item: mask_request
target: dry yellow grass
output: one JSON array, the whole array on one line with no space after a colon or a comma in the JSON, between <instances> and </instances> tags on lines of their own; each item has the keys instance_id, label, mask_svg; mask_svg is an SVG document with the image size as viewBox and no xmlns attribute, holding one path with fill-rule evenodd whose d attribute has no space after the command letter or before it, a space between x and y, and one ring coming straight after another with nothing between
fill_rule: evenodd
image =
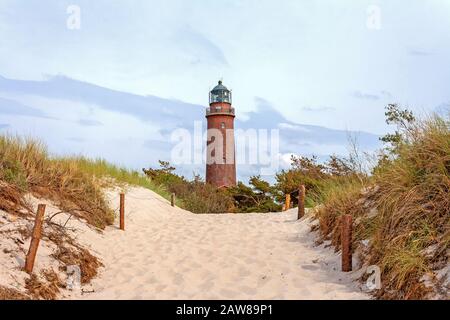
<instances>
[{"instance_id":1,"label":"dry yellow grass","mask_svg":"<svg viewBox=\"0 0 450 320\"><path fill-rule=\"evenodd\" d=\"M94 176L83 171L76 160L66 159L57 159L50 157L44 145L34 140L8 136L0 136L0 178L2 193L0 197L0 208L10 211L18 208L10 208L13 206L26 207L21 197L27 192L54 201L59 207L85 219L90 223L100 228L112 223L114 218L113 213L108 207L104 199L102 190L98 181ZM7 193L8 197L2 196Z\"/></svg>"},{"instance_id":2,"label":"dry yellow grass","mask_svg":"<svg viewBox=\"0 0 450 320\"><path fill-rule=\"evenodd\" d=\"M3 287L5 286L0 286L0 300L30 300L30 297L26 295L23 293L11 288Z\"/></svg>"},{"instance_id":3,"label":"dry yellow grass","mask_svg":"<svg viewBox=\"0 0 450 320\"><path fill-rule=\"evenodd\" d=\"M366 263L380 266L382 273L382 289L376 293L379 298L404 299L416 299L425 298L432 288L426 287L421 279L424 275L448 266L448 251L450 243L450 121L436 116L418 123L409 130L393 158L376 168L374 175L369 178L366 185L356 180L333 182L322 191L321 197L325 199L324 204L317 212L322 233L339 249L340 241L340 231L339 216L345 213L353 215L355 223L354 240L355 249L363 239L370 240L370 247L365 258Z\"/></svg>"}]
</instances>

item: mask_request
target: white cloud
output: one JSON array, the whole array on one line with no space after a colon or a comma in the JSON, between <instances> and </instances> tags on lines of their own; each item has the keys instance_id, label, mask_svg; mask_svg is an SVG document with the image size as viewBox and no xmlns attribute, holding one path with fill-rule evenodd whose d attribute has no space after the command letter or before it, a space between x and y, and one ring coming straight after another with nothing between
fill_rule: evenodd
<instances>
[{"instance_id":1,"label":"white cloud","mask_svg":"<svg viewBox=\"0 0 450 320\"><path fill-rule=\"evenodd\" d=\"M281 129L288 129L297 131L310 132L310 130L302 126L293 124L285 123L279 123L278 126Z\"/></svg>"},{"instance_id":2,"label":"white cloud","mask_svg":"<svg viewBox=\"0 0 450 320\"><path fill-rule=\"evenodd\" d=\"M386 0L376 2L381 10L383 25L379 32L370 32L366 27L365 15L369 3L365 1L346 3L328 0L318 3L307 1L227 1L226 5L216 1L145 1L121 2L80 0L75 3L81 7L81 30L66 29L67 7L72 2L43 0L38 2L3 0L0 9L0 74L14 78L41 79L43 74L65 74L71 77L122 91L177 99L203 105L207 104L207 91L220 76L234 91L235 104L238 114L254 110L253 97L260 96L276 103L278 110L286 117L307 124L320 125L338 129L345 128L382 133L386 128L384 121L384 101L375 97L384 90L390 91L397 101L413 107L431 109L442 101L450 100L448 91L444 84L450 82L450 43L447 32L450 28L448 14L449 4L439 0L411 1L406 5ZM298 106L332 106L334 110L318 111ZM360 96L370 99L356 100L347 94L358 90L364 88ZM428 59L423 53L433 53L433 59ZM410 26L422 26L420 32ZM249 20L249 16L258 18Z\"/></svg>"}]
</instances>

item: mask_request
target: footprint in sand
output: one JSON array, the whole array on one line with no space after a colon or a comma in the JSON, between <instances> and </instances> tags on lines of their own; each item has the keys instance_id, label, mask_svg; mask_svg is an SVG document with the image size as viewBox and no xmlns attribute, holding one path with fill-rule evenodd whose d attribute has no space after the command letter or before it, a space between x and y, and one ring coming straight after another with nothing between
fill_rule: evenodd
<instances>
[{"instance_id":1,"label":"footprint in sand","mask_svg":"<svg viewBox=\"0 0 450 320\"><path fill-rule=\"evenodd\" d=\"M138 255L137 254L136 252L128 252L130 253L126 253L121 256L121 259L125 260L134 258Z\"/></svg>"},{"instance_id":2,"label":"footprint in sand","mask_svg":"<svg viewBox=\"0 0 450 320\"><path fill-rule=\"evenodd\" d=\"M184 277L182 274L176 273L173 279L172 283L175 285L181 285L185 282Z\"/></svg>"},{"instance_id":3,"label":"footprint in sand","mask_svg":"<svg viewBox=\"0 0 450 320\"><path fill-rule=\"evenodd\" d=\"M190 267L193 269L198 269L202 267L201 265L193 261L190 262Z\"/></svg>"},{"instance_id":4,"label":"footprint in sand","mask_svg":"<svg viewBox=\"0 0 450 320\"><path fill-rule=\"evenodd\" d=\"M244 259L245 264L248 265L257 264L258 262L258 260L250 257L248 257Z\"/></svg>"},{"instance_id":5,"label":"footprint in sand","mask_svg":"<svg viewBox=\"0 0 450 320\"><path fill-rule=\"evenodd\" d=\"M204 282L199 285L199 289L202 291L209 291L213 289L214 287L214 281L210 280L208 280Z\"/></svg>"},{"instance_id":6,"label":"footprint in sand","mask_svg":"<svg viewBox=\"0 0 450 320\"><path fill-rule=\"evenodd\" d=\"M128 269L134 268L137 265L131 261L126 261L128 262L125 262L121 264L121 268Z\"/></svg>"},{"instance_id":7,"label":"footprint in sand","mask_svg":"<svg viewBox=\"0 0 450 320\"><path fill-rule=\"evenodd\" d=\"M155 276L151 275L153 276L150 276L143 280L145 281L142 281L146 284L156 284L158 281Z\"/></svg>"},{"instance_id":8,"label":"footprint in sand","mask_svg":"<svg viewBox=\"0 0 450 320\"><path fill-rule=\"evenodd\" d=\"M291 283L293 284L295 288L303 288L305 287L305 283L304 280L303 280L299 278L294 278Z\"/></svg>"},{"instance_id":9,"label":"footprint in sand","mask_svg":"<svg viewBox=\"0 0 450 320\"><path fill-rule=\"evenodd\" d=\"M301 268L307 270L312 270L312 271L320 269L319 268L319 267L315 265L302 265Z\"/></svg>"},{"instance_id":10,"label":"footprint in sand","mask_svg":"<svg viewBox=\"0 0 450 320\"><path fill-rule=\"evenodd\" d=\"M269 282L271 278L268 276L264 275L260 275L258 278L257 283L257 287L261 287L265 285Z\"/></svg>"},{"instance_id":11,"label":"footprint in sand","mask_svg":"<svg viewBox=\"0 0 450 320\"><path fill-rule=\"evenodd\" d=\"M157 285L155 288L156 293L157 292L161 292L165 290L167 287L167 285L159 284L161 285Z\"/></svg>"},{"instance_id":12,"label":"footprint in sand","mask_svg":"<svg viewBox=\"0 0 450 320\"><path fill-rule=\"evenodd\" d=\"M239 277L247 277L251 275L252 274L251 271L245 268L240 268L239 271Z\"/></svg>"},{"instance_id":13,"label":"footprint in sand","mask_svg":"<svg viewBox=\"0 0 450 320\"><path fill-rule=\"evenodd\" d=\"M257 292L258 291L254 288L253 288L246 286L241 286L240 288L239 286L239 291L251 296L255 295Z\"/></svg>"},{"instance_id":14,"label":"footprint in sand","mask_svg":"<svg viewBox=\"0 0 450 320\"><path fill-rule=\"evenodd\" d=\"M199 271L199 273L202 279L213 279L215 276L211 271L206 269L203 269Z\"/></svg>"},{"instance_id":15,"label":"footprint in sand","mask_svg":"<svg viewBox=\"0 0 450 320\"><path fill-rule=\"evenodd\" d=\"M311 296L311 291L306 288L303 288L301 291L302 298L303 296L304 298L307 297Z\"/></svg>"},{"instance_id":16,"label":"footprint in sand","mask_svg":"<svg viewBox=\"0 0 450 320\"><path fill-rule=\"evenodd\" d=\"M197 250L200 255L203 255L208 257L211 258L209 259L214 258L214 256L212 252L212 251L206 249L200 248Z\"/></svg>"},{"instance_id":17,"label":"footprint in sand","mask_svg":"<svg viewBox=\"0 0 450 320\"><path fill-rule=\"evenodd\" d=\"M235 298L238 293L235 291L234 291L227 289L221 289L220 292L220 294L226 298Z\"/></svg>"}]
</instances>

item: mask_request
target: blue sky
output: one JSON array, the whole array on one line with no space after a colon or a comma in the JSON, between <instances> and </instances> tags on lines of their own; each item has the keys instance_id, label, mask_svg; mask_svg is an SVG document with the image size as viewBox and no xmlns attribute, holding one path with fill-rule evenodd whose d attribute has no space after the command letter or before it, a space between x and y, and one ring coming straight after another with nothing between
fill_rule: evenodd
<instances>
[{"instance_id":1,"label":"blue sky","mask_svg":"<svg viewBox=\"0 0 450 320\"><path fill-rule=\"evenodd\" d=\"M320 126L340 130L361 130L380 135L387 130L384 120L384 105L395 101L420 113L449 108L450 101L450 1L437 0L385 1L344 0L298 1L237 0L223 1L116 1L92 0L50 1L0 0L0 76L11 79L46 81L56 75L134 95L151 96L203 106L207 106L208 92L220 77L233 91L233 102L240 120L248 120L252 113L258 111L258 101L265 101L284 118L295 123ZM0 89L0 128L8 127L10 131L27 132L21 124L26 116L33 123L59 118L48 107L56 104L28 92L13 93ZM101 121L105 111L90 113L86 110L96 109L94 103L82 106L63 98L61 103L73 112L73 121L80 126L73 131L72 143L80 142L88 136L84 130L97 128L112 119ZM70 4L80 7L80 30L69 30L66 25L69 15L66 11ZM379 9L379 28L371 28L368 22L374 17L373 8ZM123 126L133 132L140 119L135 117ZM157 128L141 121L150 136ZM51 147L56 150L73 147L56 142ZM93 147L84 146L74 150L91 154ZM31 133L49 139L53 138L34 128ZM321 154L327 153L327 147L316 145ZM23 104L31 108L23 115ZM22 112L11 113L11 108ZM117 156L117 161L128 162ZM336 152L330 147L328 153Z\"/></svg>"}]
</instances>

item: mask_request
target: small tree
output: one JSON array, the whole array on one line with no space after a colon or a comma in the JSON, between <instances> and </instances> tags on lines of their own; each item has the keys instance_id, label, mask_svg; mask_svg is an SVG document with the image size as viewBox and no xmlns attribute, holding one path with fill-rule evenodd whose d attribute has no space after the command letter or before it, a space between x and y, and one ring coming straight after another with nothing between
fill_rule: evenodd
<instances>
[{"instance_id":1,"label":"small tree","mask_svg":"<svg viewBox=\"0 0 450 320\"><path fill-rule=\"evenodd\" d=\"M237 210L240 212L272 212L281 210L281 206L274 201L274 195L277 191L275 187L271 186L267 181L262 180L259 175L250 177L249 186L247 186L240 181L237 186L228 190L235 200Z\"/></svg>"},{"instance_id":2,"label":"small tree","mask_svg":"<svg viewBox=\"0 0 450 320\"><path fill-rule=\"evenodd\" d=\"M406 109L402 109L396 104L389 104L386 108L385 117L386 115L386 123L389 125L396 125L396 129L393 134L387 134L379 139L387 145L386 150L391 154L396 154L398 150L406 138L406 134L414 129L415 118L413 114L410 110Z\"/></svg>"}]
</instances>

